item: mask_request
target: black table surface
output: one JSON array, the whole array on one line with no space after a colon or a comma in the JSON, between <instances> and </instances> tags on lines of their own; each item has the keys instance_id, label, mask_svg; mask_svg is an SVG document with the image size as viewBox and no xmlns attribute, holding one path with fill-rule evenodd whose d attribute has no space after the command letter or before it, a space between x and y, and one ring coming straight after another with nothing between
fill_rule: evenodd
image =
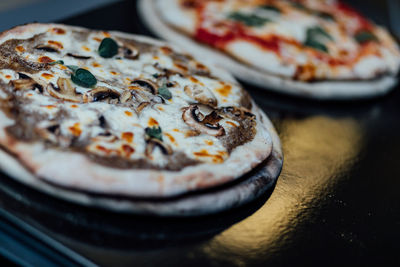
<instances>
[{"instance_id":1,"label":"black table surface","mask_svg":"<svg viewBox=\"0 0 400 267\"><path fill-rule=\"evenodd\" d=\"M262 199L241 208L215 215L193 218L157 218L128 215L81 207L39 193L10 179L2 179L0 189L0 208L9 212L93 262L103 266L141 266L145 265L192 266L219 266L223 265L240 266L299 266L312 265L327 266L350 265L357 266L374 265L379 266L400 265L399 247L400 229L400 122L400 88L381 98L367 101L325 102L312 101L275 94L242 83L273 121L282 140L285 159L282 172L274 189ZM123 1L62 21L64 23L98 29L117 30L153 36L138 19L135 1Z\"/></svg>"}]
</instances>

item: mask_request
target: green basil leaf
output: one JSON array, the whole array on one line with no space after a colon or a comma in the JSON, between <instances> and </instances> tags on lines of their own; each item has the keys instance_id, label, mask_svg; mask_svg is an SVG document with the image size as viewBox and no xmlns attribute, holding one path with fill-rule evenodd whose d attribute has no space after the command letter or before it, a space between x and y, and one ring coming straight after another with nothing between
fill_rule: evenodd
<instances>
[{"instance_id":1,"label":"green basil leaf","mask_svg":"<svg viewBox=\"0 0 400 267\"><path fill-rule=\"evenodd\" d=\"M64 65L64 61L62 60L56 60L58 61L54 61L50 63L48 64L50 65L54 65L59 64Z\"/></svg>"},{"instance_id":2,"label":"green basil leaf","mask_svg":"<svg viewBox=\"0 0 400 267\"><path fill-rule=\"evenodd\" d=\"M172 95L168 88L165 85L159 88L158 89L158 94L162 97L167 100L170 100L172 97Z\"/></svg>"},{"instance_id":3,"label":"green basil leaf","mask_svg":"<svg viewBox=\"0 0 400 267\"><path fill-rule=\"evenodd\" d=\"M321 37L325 37L329 39L329 40L333 40L332 36L329 34L322 28L318 26L317 26L307 29L307 37L309 37L309 36L314 39L319 39Z\"/></svg>"},{"instance_id":4,"label":"green basil leaf","mask_svg":"<svg viewBox=\"0 0 400 267\"><path fill-rule=\"evenodd\" d=\"M315 40L311 39L307 39L305 43L303 44L306 46L322 51L327 53L328 52L328 48L323 44Z\"/></svg>"},{"instance_id":5,"label":"green basil leaf","mask_svg":"<svg viewBox=\"0 0 400 267\"><path fill-rule=\"evenodd\" d=\"M263 5L258 7L261 9L267 10L269 11L273 11L279 13L281 13L281 10L278 8L272 5Z\"/></svg>"},{"instance_id":6,"label":"green basil leaf","mask_svg":"<svg viewBox=\"0 0 400 267\"><path fill-rule=\"evenodd\" d=\"M266 18L261 17L253 14L246 14L238 12L232 12L228 17L229 19L240 22L250 27L259 27L264 25L265 23L270 22L270 20Z\"/></svg>"},{"instance_id":7,"label":"green basil leaf","mask_svg":"<svg viewBox=\"0 0 400 267\"><path fill-rule=\"evenodd\" d=\"M330 20L333 21L335 20L333 15L327 12L315 10L309 8L298 2L292 2L292 6L307 13L313 14L322 18L326 20Z\"/></svg>"},{"instance_id":8,"label":"green basil leaf","mask_svg":"<svg viewBox=\"0 0 400 267\"><path fill-rule=\"evenodd\" d=\"M71 76L71 80L76 84L80 86L88 88L96 86L97 80L94 75L87 70L86 69L78 68Z\"/></svg>"},{"instance_id":9,"label":"green basil leaf","mask_svg":"<svg viewBox=\"0 0 400 267\"><path fill-rule=\"evenodd\" d=\"M145 134L146 134L148 138L153 138L157 139L161 141L163 141L162 136L162 131L160 127L158 126L154 126L150 128L150 127L145 128Z\"/></svg>"},{"instance_id":10,"label":"green basil leaf","mask_svg":"<svg viewBox=\"0 0 400 267\"><path fill-rule=\"evenodd\" d=\"M366 30L361 30L363 31L358 32L354 37L357 42L361 44L361 43L370 42L368 41L378 42L378 38L371 32Z\"/></svg>"},{"instance_id":11,"label":"green basil leaf","mask_svg":"<svg viewBox=\"0 0 400 267\"><path fill-rule=\"evenodd\" d=\"M118 45L113 39L109 38L104 38L100 44L98 51L100 56L106 58L110 58L117 54L118 52Z\"/></svg>"},{"instance_id":12,"label":"green basil leaf","mask_svg":"<svg viewBox=\"0 0 400 267\"><path fill-rule=\"evenodd\" d=\"M304 43L304 45L315 49L318 50L328 53L328 49L325 43L330 40L333 40L332 36L328 34L325 30L318 26L315 27L309 28L308 27L306 34L306 40Z\"/></svg>"}]
</instances>

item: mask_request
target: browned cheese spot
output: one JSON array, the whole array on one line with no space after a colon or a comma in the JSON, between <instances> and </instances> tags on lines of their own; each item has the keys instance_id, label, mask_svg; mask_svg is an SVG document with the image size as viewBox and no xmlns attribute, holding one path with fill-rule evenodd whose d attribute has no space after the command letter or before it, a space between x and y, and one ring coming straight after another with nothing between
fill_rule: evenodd
<instances>
[{"instance_id":1,"label":"browned cheese spot","mask_svg":"<svg viewBox=\"0 0 400 267\"><path fill-rule=\"evenodd\" d=\"M212 159L213 163L222 163L224 160L222 156L218 154L208 154L210 153L206 150L204 149L198 152L194 152L193 154L197 157L208 157Z\"/></svg>"},{"instance_id":2,"label":"browned cheese spot","mask_svg":"<svg viewBox=\"0 0 400 267\"><path fill-rule=\"evenodd\" d=\"M148 126L150 127L154 126L158 126L160 124L153 118L151 116L148 122Z\"/></svg>"},{"instance_id":3,"label":"browned cheese spot","mask_svg":"<svg viewBox=\"0 0 400 267\"><path fill-rule=\"evenodd\" d=\"M303 81L311 81L315 76L316 68L314 65L310 64L307 64L303 65L297 66L296 72L294 76L295 79Z\"/></svg>"},{"instance_id":4,"label":"browned cheese spot","mask_svg":"<svg viewBox=\"0 0 400 267\"><path fill-rule=\"evenodd\" d=\"M42 107L44 107L51 110L52 109L57 107L54 105L45 105Z\"/></svg>"},{"instance_id":5,"label":"browned cheese spot","mask_svg":"<svg viewBox=\"0 0 400 267\"><path fill-rule=\"evenodd\" d=\"M132 153L133 154L135 152L134 148L131 147L131 146L124 144L123 146L122 144L122 149L125 154L126 157L130 157Z\"/></svg>"},{"instance_id":6,"label":"browned cheese spot","mask_svg":"<svg viewBox=\"0 0 400 267\"><path fill-rule=\"evenodd\" d=\"M129 143L132 143L134 135L132 132L123 132L121 136L122 139Z\"/></svg>"},{"instance_id":7,"label":"browned cheese spot","mask_svg":"<svg viewBox=\"0 0 400 267\"><path fill-rule=\"evenodd\" d=\"M41 76L46 79L50 79L54 77L52 74L47 73L43 73Z\"/></svg>"},{"instance_id":8,"label":"browned cheese spot","mask_svg":"<svg viewBox=\"0 0 400 267\"><path fill-rule=\"evenodd\" d=\"M82 131L80 127L80 124L79 123L75 123L73 126L69 127L70 132L75 136L77 136L77 137L81 135Z\"/></svg>"},{"instance_id":9,"label":"browned cheese spot","mask_svg":"<svg viewBox=\"0 0 400 267\"><path fill-rule=\"evenodd\" d=\"M225 85L215 90L222 96L227 97L230 95L232 88L232 86L228 84L225 84Z\"/></svg>"},{"instance_id":10,"label":"browned cheese spot","mask_svg":"<svg viewBox=\"0 0 400 267\"><path fill-rule=\"evenodd\" d=\"M173 51L170 47L164 46L162 47L160 47L160 49L162 52L163 53L167 55L171 54Z\"/></svg>"},{"instance_id":11,"label":"browned cheese spot","mask_svg":"<svg viewBox=\"0 0 400 267\"><path fill-rule=\"evenodd\" d=\"M214 142L210 140L206 140L204 141L205 143L206 144L210 146L211 146L215 143Z\"/></svg>"},{"instance_id":12,"label":"browned cheese spot","mask_svg":"<svg viewBox=\"0 0 400 267\"><path fill-rule=\"evenodd\" d=\"M41 56L40 58L39 56L38 62L43 63L50 63L55 61L49 57L45 56Z\"/></svg>"},{"instance_id":13,"label":"browned cheese spot","mask_svg":"<svg viewBox=\"0 0 400 267\"><path fill-rule=\"evenodd\" d=\"M173 143L176 143L176 141L174 137L170 134L169 133L165 133L165 136L167 136L169 140Z\"/></svg>"},{"instance_id":14,"label":"browned cheese spot","mask_svg":"<svg viewBox=\"0 0 400 267\"><path fill-rule=\"evenodd\" d=\"M190 130L185 133L185 137L191 137L200 135L200 132L199 132L195 130Z\"/></svg>"},{"instance_id":15,"label":"browned cheese spot","mask_svg":"<svg viewBox=\"0 0 400 267\"><path fill-rule=\"evenodd\" d=\"M48 43L56 46L60 48L61 49L63 49L63 47L62 43L57 41L49 40Z\"/></svg>"},{"instance_id":16,"label":"browned cheese spot","mask_svg":"<svg viewBox=\"0 0 400 267\"><path fill-rule=\"evenodd\" d=\"M25 51L25 48L23 46L19 45L20 46L16 46L15 50L21 53Z\"/></svg>"},{"instance_id":17,"label":"browned cheese spot","mask_svg":"<svg viewBox=\"0 0 400 267\"><path fill-rule=\"evenodd\" d=\"M178 63L174 63L174 64L177 68L183 70L181 71L187 72L188 70L188 69L185 65Z\"/></svg>"},{"instance_id":18,"label":"browned cheese spot","mask_svg":"<svg viewBox=\"0 0 400 267\"><path fill-rule=\"evenodd\" d=\"M66 33L66 31L64 29L60 28L59 28L55 27L57 28L52 28L52 30L55 34L62 35Z\"/></svg>"}]
</instances>

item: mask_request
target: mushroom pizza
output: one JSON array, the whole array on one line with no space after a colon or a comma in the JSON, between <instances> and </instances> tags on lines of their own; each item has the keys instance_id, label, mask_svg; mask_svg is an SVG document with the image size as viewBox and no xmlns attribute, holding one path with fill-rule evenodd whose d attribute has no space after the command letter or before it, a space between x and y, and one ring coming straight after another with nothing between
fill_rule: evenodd
<instances>
[{"instance_id":1,"label":"mushroom pizza","mask_svg":"<svg viewBox=\"0 0 400 267\"><path fill-rule=\"evenodd\" d=\"M169 197L225 184L240 177L268 158L274 149L280 151L278 139L267 117L254 103L250 97L230 75L220 69L203 64L191 56L167 44L143 37L115 32L97 31L57 24L28 24L3 32L0 37L0 139L3 170L22 180L68 190L96 194L135 197ZM4 164L5 160L14 159L16 165L25 170L25 174L15 174L11 165Z\"/></svg>"}]
</instances>

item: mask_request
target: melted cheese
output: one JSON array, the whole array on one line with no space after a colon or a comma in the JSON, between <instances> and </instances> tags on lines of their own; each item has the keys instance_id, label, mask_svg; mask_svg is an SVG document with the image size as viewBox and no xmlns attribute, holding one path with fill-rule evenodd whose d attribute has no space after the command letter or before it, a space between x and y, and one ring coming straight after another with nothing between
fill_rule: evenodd
<instances>
[{"instance_id":1,"label":"melted cheese","mask_svg":"<svg viewBox=\"0 0 400 267\"><path fill-rule=\"evenodd\" d=\"M336 0L302 0L295 3L303 5L297 8L293 1L283 0L264 1L256 0L240 1L242 0L200 1L172 0L155 0L161 17L169 24L189 34L198 41L204 42L226 52L239 61L250 65L257 69L279 76L302 80L347 79L371 79L383 74L396 74L400 67L400 51L394 40L386 30L368 21L352 9ZM328 54L322 51L306 45L307 35L308 30L319 26L331 36L333 40L324 40L323 44L328 48ZM380 42L369 42L376 49L366 51L363 43L359 44L354 36L362 30L367 30L371 32L378 38ZM267 21L256 25L251 25L229 18L236 13L250 17L255 16ZM280 12L262 8L266 3L280 10ZM198 7L190 8L185 2L194 2ZM207 32L206 36L198 34ZM329 19L331 15L333 20Z\"/></svg>"},{"instance_id":2,"label":"melted cheese","mask_svg":"<svg viewBox=\"0 0 400 267\"><path fill-rule=\"evenodd\" d=\"M162 103L148 105L141 112L137 112L134 107L109 104L105 102L79 103L74 103L57 99L49 95L45 86L51 83L55 85L60 77L70 79L71 71L65 65L75 65L91 72L97 79L97 86L107 87L120 93L131 90L130 82L137 78L154 80L153 74L160 72L154 67L156 63L162 68L174 69L174 63L170 56L165 55L165 48L152 52L142 53L139 58L134 60L116 57L110 58L102 58L97 52L100 42L104 37L104 32L91 32L88 37L88 41L83 43L74 39L74 35L70 30L59 28L55 30L50 29L46 32L42 42L56 46L61 53L54 53L43 51L28 53L26 49L18 49L20 56L34 62L38 62L45 57L47 62L59 60L64 60L64 65L58 64L52 65L48 70L28 75L43 85L44 92L40 93L36 90L21 91L21 97L31 100L21 107L26 111L46 116L47 120L38 124L37 128L46 128L55 120L59 125L60 137L69 137L79 141L90 140L86 150L99 156L116 156L132 160L147 158L146 153L146 145L145 128L159 125L162 130L163 142L171 147L173 151L183 153L189 158L215 164L222 163L228 156L226 149L218 138L204 134L194 135L186 134L193 130L182 119L182 108L186 107L195 102L183 92L184 87L195 83L208 88L217 99L218 107L227 106L239 106L239 101L241 97L241 89L236 84L202 76L189 76L173 75L169 78L169 82L174 82L176 86L169 88L173 98ZM164 166L167 162L166 157L157 146L149 158L157 165ZM5 84L18 78L18 73L12 70L4 69L0 71L0 78ZM86 88L73 84L77 93L84 94L93 88ZM219 123L227 128L235 126L235 122L223 119ZM90 57L84 60L68 56L67 53ZM104 129L100 124L100 116L108 126ZM69 146L63 139L58 141L61 146ZM29 38L44 31L39 31L25 37Z\"/></svg>"}]
</instances>

